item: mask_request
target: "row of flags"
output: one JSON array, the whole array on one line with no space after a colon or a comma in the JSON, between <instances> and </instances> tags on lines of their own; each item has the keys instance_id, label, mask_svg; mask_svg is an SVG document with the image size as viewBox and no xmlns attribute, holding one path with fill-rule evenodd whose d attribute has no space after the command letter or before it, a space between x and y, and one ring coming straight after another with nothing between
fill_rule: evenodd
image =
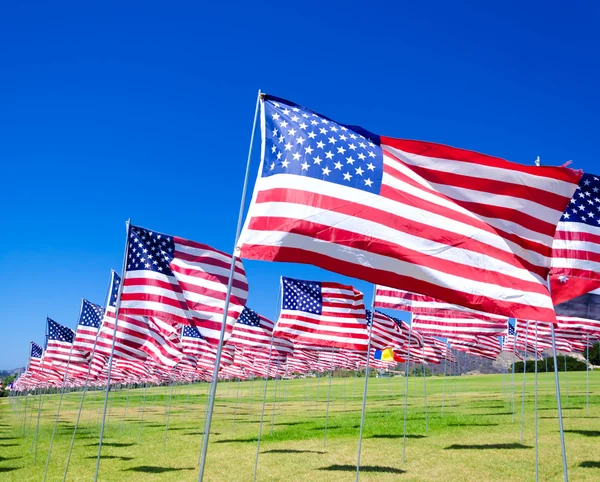
<instances>
[{"instance_id":1,"label":"row of flags","mask_svg":"<svg viewBox=\"0 0 600 482\"><path fill-rule=\"evenodd\" d=\"M136 379L170 380L174 378L211 379L223 323L225 336L218 374L229 377L291 373L322 366L330 356L329 366L359 366L371 357L375 366L411 356L414 360L435 363L451 358L448 346L479 356L495 359L512 335L525 348L529 336L508 333L509 319L535 321L540 332L554 324L565 346L577 350L600 334L600 277L597 264L600 241L600 179L563 167L526 166L470 151L430 143L379 136L355 126L345 125L286 100L266 95L261 97L262 158L250 207L233 256L204 244L129 224L123 277L112 271L108 299L103 308L84 299L76 332L49 319L46 348L41 355L33 343L27 376L32 380L105 380L113 345L115 380L128 374ZM376 284L373 310L366 309L363 294L354 287L326 281L308 281L282 277L280 314L276 324L246 306L250 287L241 258L310 264ZM404 323L380 309L410 311L411 324Z\"/></svg>"}]
</instances>

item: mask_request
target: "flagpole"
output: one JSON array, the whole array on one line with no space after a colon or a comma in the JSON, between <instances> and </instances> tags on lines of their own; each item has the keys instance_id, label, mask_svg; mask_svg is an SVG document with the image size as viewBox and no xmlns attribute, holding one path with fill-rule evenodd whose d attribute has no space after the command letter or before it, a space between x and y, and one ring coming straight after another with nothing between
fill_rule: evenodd
<instances>
[{"instance_id":1,"label":"flagpole","mask_svg":"<svg viewBox=\"0 0 600 482\"><path fill-rule=\"evenodd\" d=\"M442 398L441 415L443 418L444 414L444 405L446 378L447 358L448 350L448 346L446 341L446 350L444 356L444 374L443 383Z\"/></svg>"},{"instance_id":2,"label":"flagpole","mask_svg":"<svg viewBox=\"0 0 600 482\"><path fill-rule=\"evenodd\" d=\"M103 438L104 434L106 417L106 413L108 405L108 400L110 388L111 375L117 334L117 329L121 304L121 296L125 279L126 266L128 253L130 222L130 218L126 223L126 240L123 259L122 270L121 272L123 277L119 285L115 309L115 323L113 331L113 336L111 350L109 359L106 384L104 402L104 406L100 431L94 481L97 482L99 473Z\"/></svg>"},{"instance_id":3,"label":"flagpole","mask_svg":"<svg viewBox=\"0 0 600 482\"><path fill-rule=\"evenodd\" d=\"M422 369L424 388L424 403L426 422L426 434L428 431L428 417L427 396L427 388L426 384L425 365L425 345L423 345L423 356Z\"/></svg>"},{"instance_id":4,"label":"flagpole","mask_svg":"<svg viewBox=\"0 0 600 482\"><path fill-rule=\"evenodd\" d=\"M168 432L169 423L171 408L173 389L173 383L174 373L175 367L172 368L171 374L169 399L168 410L166 419L165 430L163 448L163 452L166 451L167 436Z\"/></svg>"},{"instance_id":5,"label":"flagpole","mask_svg":"<svg viewBox=\"0 0 600 482\"><path fill-rule=\"evenodd\" d=\"M236 392L236 401L234 409L233 419L232 426L232 431L234 431L235 424L237 411L239 396L239 391L241 380L241 375L238 379L237 387ZM241 367L244 357L244 346L242 346L240 365Z\"/></svg>"},{"instance_id":6,"label":"flagpole","mask_svg":"<svg viewBox=\"0 0 600 482\"><path fill-rule=\"evenodd\" d=\"M523 371L522 397L522 412L521 417L520 438L520 442L523 443L524 420L525 404L525 396L526 374L526 368L528 348L528 333L529 321L526 322L526 327L525 342L524 346L525 348L524 352Z\"/></svg>"},{"instance_id":7,"label":"flagpole","mask_svg":"<svg viewBox=\"0 0 600 482\"><path fill-rule=\"evenodd\" d=\"M324 431L324 448L326 447L327 433L328 419L331 388L333 369L333 362L334 348L332 345L331 350L331 363L329 379L328 394L326 408L326 417Z\"/></svg>"},{"instance_id":8,"label":"flagpole","mask_svg":"<svg viewBox=\"0 0 600 482\"><path fill-rule=\"evenodd\" d=\"M564 365L565 381L565 389L566 401L566 405L569 405L569 400L568 385L567 366L567 362L566 358L567 358L566 354L563 354Z\"/></svg>"},{"instance_id":9,"label":"flagpole","mask_svg":"<svg viewBox=\"0 0 600 482\"><path fill-rule=\"evenodd\" d=\"M273 398L272 411L272 417L271 422L270 433L272 436L273 432L274 423L275 415L275 410L276 408L278 391L280 379L279 373L281 362L279 361L278 360L275 375L275 386Z\"/></svg>"},{"instance_id":10,"label":"flagpole","mask_svg":"<svg viewBox=\"0 0 600 482\"><path fill-rule=\"evenodd\" d=\"M412 322L413 316L411 312L411 323L409 328L408 345L407 357L405 371L405 391L404 396L405 398L403 420L403 437L402 460L402 464L404 464L405 460L406 443L407 421L408 396L409 382L410 358L411 341L412 331Z\"/></svg>"},{"instance_id":11,"label":"flagpole","mask_svg":"<svg viewBox=\"0 0 600 482\"><path fill-rule=\"evenodd\" d=\"M271 364L272 354L273 341L274 337L274 328L271 337L269 352L269 356L268 360L264 386L263 399L258 435L257 446L255 457L255 462L254 469L253 480L256 481L260 446L264 416L265 406L267 394L267 389L268 383ZM280 292L281 295L281 289ZM279 306L279 300L278 303Z\"/></svg>"},{"instance_id":12,"label":"flagpole","mask_svg":"<svg viewBox=\"0 0 600 482\"><path fill-rule=\"evenodd\" d=\"M102 323L102 321L98 327L95 338L93 347L90 356L87 374L86 373L86 378L82 393L81 399L70 445L63 477L63 482L66 480L68 470L76 436L84 402L87 391L93 361ZM108 299L110 291L110 282L109 284L105 300L105 307L108 306ZM112 279L112 272L111 274L111 281Z\"/></svg>"},{"instance_id":13,"label":"flagpole","mask_svg":"<svg viewBox=\"0 0 600 482\"><path fill-rule=\"evenodd\" d=\"M366 409L366 405L368 389L369 370L369 366L371 351L370 353L372 338L372 334L374 322L374 307L376 291L376 285L374 285L371 305L372 317L369 327L369 331L367 347L367 352L365 372L365 379L363 391L363 396L361 418L359 437L356 471L356 482L359 480L360 465L362 441L363 437L364 424Z\"/></svg>"},{"instance_id":14,"label":"flagpole","mask_svg":"<svg viewBox=\"0 0 600 482\"><path fill-rule=\"evenodd\" d=\"M515 361L516 353L516 348L517 330L516 332L517 322L515 318L515 327L513 337L513 349L512 377L511 387L512 397L512 423L516 422L515 421L515 367L516 359Z\"/></svg>"},{"instance_id":15,"label":"flagpole","mask_svg":"<svg viewBox=\"0 0 600 482\"><path fill-rule=\"evenodd\" d=\"M122 421L120 431L120 436L122 436L123 432L127 409L131 391L131 384L127 384L128 386L127 394L126 399Z\"/></svg>"},{"instance_id":16,"label":"flagpole","mask_svg":"<svg viewBox=\"0 0 600 482\"><path fill-rule=\"evenodd\" d=\"M43 482L45 482L47 475L48 470L52 452L54 438L55 438L56 429L60 413L64 392L65 387L67 379L70 362L73 350L75 334L73 332L73 340L70 347L66 365L62 383L58 406L56 415L55 422L52 434L48 453L46 463L43 479Z\"/></svg>"},{"instance_id":17,"label":"flagpole","mask_svg":"<svg viewBox=\"0 0 600 482\"><path fill-rule=\"evenodd\" d=\"M534 400L535 428L535 458L536 462L535 467L536 478L536 482L538 482L539 478L539 428L538 405L538 337L538 324L539 323L535 322L535 344L534 348L535 354L535 377Z\"/></svg>"},{"instance_id":18,"label":"flagpole","mask_svg":"<svg viewBox=\"0 0 600 482\"><path fill-rule=\"evenodd\" d=\"M144 382L144 393L141 414L140 424L138 436L138 444L140 444L141 440L142 429L144 417L144 413L146 401L147 383L147 382L148 381Z\"/></svg>"},{"instance_id":19,"label":"flagpole","mask_svg":"<svg viewBox=\"0 0 600 482\"><path fill-rule=\"evenodd\" d=\"M225 299L222 323L213 376L214 382L211 388L211 393L208 403L207 424L204 436L199 474L198 479L199 482L203 480L211 424L214 405L219 367L224 340L227 321L229 304L230 300L236 261L235 253L242 226L246 194L252 155L252 151L259 109L260 100L263 95L259 89L257 97L253 124L247 159L246 169L242 191L239 213L234 245L234 251L231 262L227 290Z\"/></svg>"},{"instance_id":20,"label":"flagpole","mask_svg":"<svg viewBox=\"0 0 600 482\"><path fill-rule=\"evenodd\" d=\"M589 363L590 365L589 358L589 334L586 334L586 417L588 416L589 396Z\"/></svg>"},{"instance_id":21,"label":"flagpole","mask_svg":"<svg viewBox=\"0 0 600 482\"><path fill-rule=\"evenodd\" d=\"M42 405L42 397L41 390L39 394L38 407L38 413L37 417L36 428L34 438L34 465L36 465L37 457L37 450L39 434L39 425L41 413ZM47 393L47 387L48 383L46 383L45 386L45 392L46 390L45 396ZM42 361L42 371L43 369L43 365L44 363Z\"/></svg>"},{"instance_id":22,"label":"flagpole","mask_svg":"<svg viewBox=\"0 0 600 482\"><path fill-rule=\"evenodd\" d=\"M558 372L556 348L555 333L554 324L551 324L551 333L553 354L554 364L555 384L557 403L559 424L561 445L561 449L563 465L563 474L564 482L568 482L568 474L565 443L564 436L564 431L562 411L560 392L560 388Z\"/></svg>"}]
</instances>

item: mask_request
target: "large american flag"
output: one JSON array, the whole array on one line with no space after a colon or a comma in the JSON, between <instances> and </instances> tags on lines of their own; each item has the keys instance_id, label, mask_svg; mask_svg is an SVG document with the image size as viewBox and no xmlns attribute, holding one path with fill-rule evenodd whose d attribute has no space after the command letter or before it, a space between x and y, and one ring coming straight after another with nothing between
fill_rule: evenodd
<instances>
[{"instance_id":1,"label":"large american flag","mask_svg":"<svg viewBox=\"0 0 600 482\"><path fill-rule=\"evenodd\" d=\"M553 274L600 279L600 176L585 173L582 177L573 196L558 225L553 246L552 270Z\"/></svg>"},{"instance_id":2,"label":"large american flag","mask_svg":"<svg viewBox=\"0 0 600 482\"><path fill-rule=\"evenodd\" d=\"M74 349L87 355L90 355L95 346L96 339L102 320L104 309L100 306L83 299L80 314L79 321L75 335L74 342Z\"/></svg>"},{"instance_id":3,"label":"large american flag","mask_svg":"<svg viewBox=\"0 0 600 482\"><path fill-rule=\"evenodd\" d=\"M43 348L35 342L31 342L30 358L29 363L28 370L33 371L38 371L42 369L42 364Z\"/></svg>"},{"instance_id":4,"label":"large american flag","mask_svg":"<svg viewBox=\"0 0 600 482\"><path fill-rule=\"evenodd\" d=\"M477 310L509 316L526 316L533 319L554 321L553 307L545 281L550 265L551 246L557 224L576 187L580 174L568 168L524 166L477 153L436 144L376 136L356 127L342 125L286 100L266 96L261 100L262 158L253 198L238 246L240 255L245 258L313 264L329 270L375 283L414 291Z\"/></svg>"},{"instance_id":5,"label":"large american flag","mask_svg":"<svg viewBox=\"0 0 600 482\"><path fill-rule=\"evenodd\" d=\"M366 321L366 314L362 293L352 287L333 282L306 281L282 277L281 282L282 299L280 316L274 331L275 336L289 339L296 343L318 346L331 346L355 350L367 350L369 334L369 330Z\"/></svg>"},{"instance_id":6,"label":"large american flag","mask_svg":"<svg viewBox=\"0 0 600 482\"><path fill-rule=\"evenodd\" d=\"M121 311L122 315L155 317L175 326L186 325L197 326L203 337L209 344L218 345L219 341L232 256L196 242L131 225L129 229L126 270L124 277L124 285L121 297ZM248 284L241 260L236 260L229 306L227 314L226 337L227 339L247 300L248 292Z\"/></svg>"}]
</instances>

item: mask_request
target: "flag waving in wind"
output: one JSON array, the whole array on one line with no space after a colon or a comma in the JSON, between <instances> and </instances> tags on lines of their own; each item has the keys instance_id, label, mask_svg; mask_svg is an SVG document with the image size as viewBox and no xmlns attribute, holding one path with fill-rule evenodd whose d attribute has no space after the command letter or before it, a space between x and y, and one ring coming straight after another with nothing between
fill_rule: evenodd
<instances>
[{"instance_id":1,"label":"flag waving in wind","mask_svg":"<svg viewBox=\"0 0 600 482\"><path fill-rule=\"evenodd\" d=\"M356 127L345 126L288 101L265 95L261 101L262 159L250 209L238 245L239 255L243 258L312 264L336 272L393 288L406 289L465 307L509 317L523 315L532 319L555 322L553 305L545 283L550 264L551 248L556 226L578 183L580 174L568 168L524 166L477 153L436 144L376 136Z\"/></svg>"},{"instance_id":2,"label":"flag waving in wind","mask_svg":"<svg viewBox=\"0 0 600 482\"><path fill-rule=\"evenodd\" d=\"M203 244L131 225L129 229L126 271L124 275L121 303L121 314L126 315L154 317L174 326L186 325L196 326L208 344L218 345L232 257ZM230 301L227 316L226 339L230 334L234 324L244 307L248 296L248 284L241 260L236 260Z\"/></svg>"}]
</instances>

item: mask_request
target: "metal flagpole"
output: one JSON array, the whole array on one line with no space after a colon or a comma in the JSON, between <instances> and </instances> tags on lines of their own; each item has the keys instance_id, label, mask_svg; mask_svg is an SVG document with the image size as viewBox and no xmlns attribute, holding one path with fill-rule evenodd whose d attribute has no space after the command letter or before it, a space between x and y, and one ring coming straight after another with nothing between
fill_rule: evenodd
<instances>
[{"instance_id":1,"label":"metal flagpole","mask_svg":"<svg viewBox=\"0 0 600 482\"><path fill-rule=\"evenodd\" d=\"M168 409L165 426L165 430L163 448L163 452L166 451L166 446L167 438L169 423L171 408L173 389L173 383L174 373L175 367L173 367L171 374L169 399L168 408Z\"/></svg>"},{"instance_id":2,"label":"metal flagpole","mask_svg":"<svg viewBox=\"0 0 600 482\"><path fill-rule=\"evenodd\" d=\"M517 333L516 328L517 324L517 320L515 318L515 331L513 337L513 348L512 379L511 387L512 397L512 423L516 422L515 421L515 367L516 345Z\"/></svg>"},{"instance_id":3,"label":"metal flagpole","mask_svg":"<svg viewBox=\"0 0 600 482\"><path fill-rule=\"evenodd\" d=\"M566 354L563 354L564 365L565 381L565 389L566 401L566 405L570 404L569 403L568 385L567 366L567 362L566 358L567 358Z\"/></svg>"},{"instance_id":4,"label":"metal flagpole","mask_svg":"<svg viewBox=\"0 0 600 482\"><path fill-rule=\"evenodd\" d=\"M272 436L273 432L274 422L275 416L275 412L277 401L278 389L280 380L280 376L279 372L281 363L282 362L278 361L275 374L275 386L273 398L272 411L272 417L271 422L270 433Z\"/></svg>"},{"instance_id":5,"label":"metal flagpole","mask_svg":"<svg viewBox=\"0 0 600 482\"><path fill-rule=\"evenodd\" d=\"M386 418L389 414L389 400L391 395L390 394L390 388L391 378L390 367L389 362L386 368L386 369L388 381L387 386L386 407Z\"/></svg>"},{"instance_id":6,"label":"metal flagpole","mask_svg":"<svg viewBox=\"0 0 600 482\"><path fill-rule=\"evenodd\" d=\"M34 465L36 464L37 458L37 451L39 432L39 425L42 406L42 396L41 391L40 391L38 403L38 413L37 417L36 428L34 438ZM45 395L47 392L47 388L48 384L46 382L45 387ZM43 361L42 363L42 371L43 369Z\"/></svg>"},{"instance_id":7,"label":"metal flagpole","mask_svg":"<svg viewBox=\"0 0 600 482\"><path fill-rule=\"evenodd\" d=\"M586 417L588 416L589 398L589 363L590 365L589 356L589 334L586 334Z\"/></svg>"},{"instance_id":8,"label":"metal flagpole","mask_svg":"<svg viewBox=\"0 0 600 482\"><path fill-rule=\"evenodd\" d=\"M368 389L369 369L371 343L372 339L372 333L374 322L374 318L373 315L369 327L369 331L366 357L365 378L363 392L363 396L361 418L359 437L356 471L356 481L358 482L359 478L362 442L366 407ZM372 297L371 310L374 315L374 306L376 290L376 286L374 284Z\"/></svg>"},{"instance_id":9,"label":"metal flagpole","mask_svg":"<svg viewBox=\"0 0 600 482\"><path fill-rule=\"evenodd\" d=\"M234 247L234 251L231 262L226 296L225 298L223 316L219 342L217 350L213 378L214 379L208 403L207 421L206 428L204 435L198 481L202 481L205 467L208 444L216 391L218 374L226 327L230 299L236 260L235 253L242 225L246 194L254 140L260 102L262 94L259 89L257 97L253 125L247 159L246 169L242 191Z\"/></svg>"},{"instance_id":10,"label":"metal flagpole","mask_svg":"<svg viewBox=\"0 0 600 482\"><path fill-rule=\"evenodd\" d=\"M264 386L263 399L260 421L258 436L256 453L255 458L255 464L254 469L253 480L256 481L259 454L262 431L262 429L264 418L265 405L267 393L267 389L271 364L274 333L274 329L271 336L271 337L267 367ZM280 296L281 294L281 288L280 290Z\"/></svg>"},{"instance_id":11,"label":"metal flagpole","mask_svg":"<svg viewBox=\"0 0 600 482\"><path fill-rule=\"evenodd\" d=\"M538 324L539 323L535 322L535 344L534 348L535 356L534 360L535 368L535 377L534 400L535 429L535 464L536 482L538 482L539 478L539 429L538 406L538 337Z\"/></svg>"},{"instance_id":12,"label":"metal flagpole","mask_svg":"<svg viewBox=\"0 0 600 482\"><path fill-rule=\"evenodd\" d=\"M234 410L232 425L232 431L234 431L235 424L239 397L239 390L241 382L241 375L238 379L237 387L236 392L236 401L235 405ZM244 347L242 347L241 357L240 362L240 366L243 362L244 356Z\"/></svg>"},{"instance_id":13,"label":"metal flagpole","mask_svg":"<svg viewBox=\"0 0 600 482\"><path fill-rule=\"evenodd\" d=\"M562 412L558 371L556 349L555 335L554 324L551 324L551 333L553 354L554 366L555 384L557 403L559 424L561 444L561 448L563 465L563 473L564 481L568 482L568 474L565 443L564 438L564 432Z\"/></svg>"},{"instance_id":14,"label":"metal flagpole","mask_svg":"<svg viewBox=\"0 0 600 482\"><path fill-rule=\"evenodd\" d=\"M424 387L424 403L426 422L426 434L428 431L428 417L427 396L426 376L425 371L425 348L423 345L423 352L422 371Z\"/></svg>"},{"instance_id":15,"label":"metal flagpole","mask_svg":"<svg viewBox=\"0 0 600 482\"><path fill-rule=\"evenodd\" d=\"M448 345L446 343L446 352L444 358L444 372L443 385L442 396L441 413L442 418L444 415L444 405L446 378L447 358Z\"/></svg>"},{"instance_id":16,"label":"metal flagpole","mask_svg":"<svg viewBox=\"0 0 600 482\"><path fill-rule=\"evenodd\" d=\"M405 460L406 439L407 423L407 415L408 397L409 379L410 357L411 342L412 328L412 319L413 317L411 312L411 323L409 328L407 357L406 361L405 374L406 381L405 382L405 391L404 395L405 399L404 408L404 420L403 437L402 460L402 464L404 464Z\"/></svg>"},{"instance_id":17,"label":"metal flagpole","mask_svg":"<svg viewBox=\"0 0 600 482\"><path fill-rule=\"evenodd\" d=\"M520 438L520 442L523 443L524 420L525 402L525 396L526 374L526 368L528 348L528 333L529 321L526 322L525 346L523 366L523 373L522 396L522 412L521 417Z\"/></svg>"},{"instance_id":18,"label":"metal flagpole","mask_svg":"<svg viewBox=\"0 0 600 482\"><path fill-rule=\"evenodd\" d=\"M324 431L324 449L326 446L328 421L329 407L331 391L331 386L333 370L334 347L332 345L331 350L331 362L329 380L328 392L326 408L326 415Z\"/></svg>"},{"instance_id":19,"label":"metal flagpole","mask_svg":"<svg viewBox=\"0 0 600 482\"><path fill-rule=\"evenodd\" d=\"M121 296L124 282L128 252L130 221L130 218L126 224L126 240L122 268L122 272L123 279L119 285L115 309L115 318L112 343L108 366L107 377L104 401L104 406L100 431L98 449L94 479L94 482L98 480L102 448L102 444L104 433L110 386L111 376L117 333L118 320L121 304Z\"/></svg>"},{"instance_id":20,"label":"metal flagpole","mask_svg":"<svg viewBox=\"0 0 600 482\"><path fill-rule=\"evenodd\" d=\"M73 336L73 341L70 348L62 384L61 389L54 426L50 442L43 479L44 482L46 479L50 461L52 452L54 438L55 438L56 429L59 417L66 384L70 362L72 354L74 343L74 333Z\"/></svg>"},{"instance_id":21,"label":"metal flagpole","mask_svg":"<svg viewBox=\"0 0 600 482\"><path fill-rule=\"evenodd\" d=\"M143 402L141 411L141 415L139 431L138 436L138 445L141 441L142 427L143 425L144 415L146 400L147 384L147 380L144 384L144 389Z\"/></svg>"},{"instance_id":22,"label":"metal flagpole","mask_svg":"<svg viewBox=\"0 0 600 482\"><path fill-rule=\"evenodd\" d=\"M130 384L128 384L128 388L124 410L121 426L120 431L120 435L122 436L124 428L124 424L126 416L127 409L130 396L130 393L132 389Z\"/></svg>"},{"instance_id":23,"label":"metal flagpole","mask_svg":"<svg viewBox=\"0 0 600 482\"><path fill-rule=\"evenodd\" d=\"M315 402L314 417L316 421L318 405L319 397L320 376L320 372L318 370L316 373L316 400Z\"/></svg>"}]
</instances>

